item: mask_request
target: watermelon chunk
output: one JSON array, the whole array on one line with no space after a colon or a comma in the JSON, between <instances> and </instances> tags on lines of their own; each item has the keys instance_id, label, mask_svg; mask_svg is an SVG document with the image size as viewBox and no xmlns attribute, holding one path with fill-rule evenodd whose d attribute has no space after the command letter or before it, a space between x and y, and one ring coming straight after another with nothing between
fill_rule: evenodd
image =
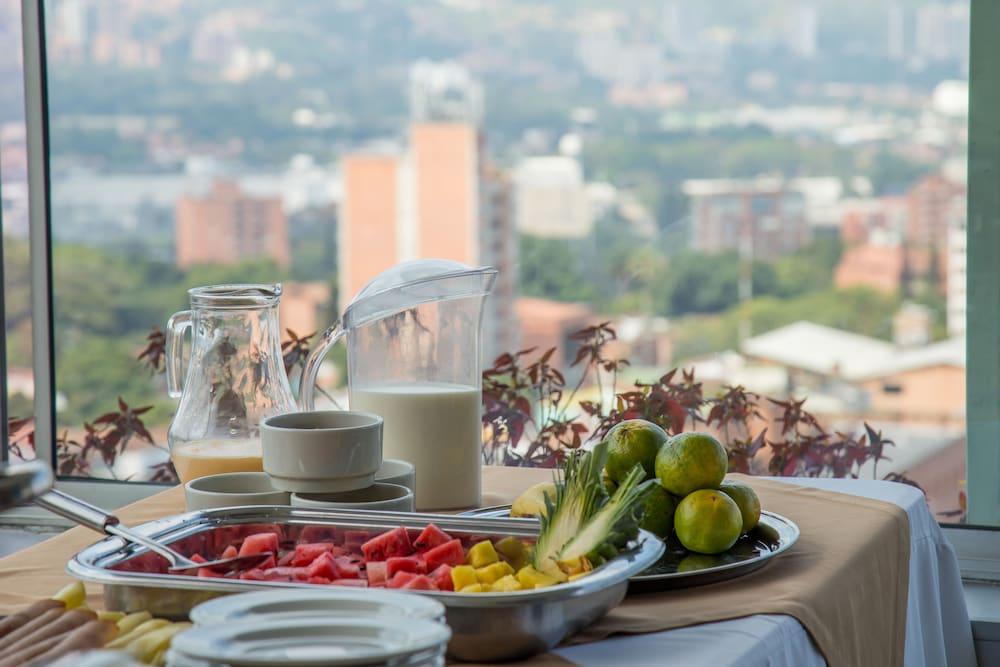
<instances>
[{"instance_id":1,"label":"watermelon chunk","mask_svg":"<svg viewBox=\"0 0 1000 667\"><path fill-rule=\"evenodd\" d=\"M311 562L307 569L307 573L309 577L323 577L331 580L341 578L340 572L335 558L328 552L323 552Z\"/></svg>"},{"instance_id":2,"label":"watermelon chunk","mask_svg":"<svg viewBox=\"0 0 1000 667\"><path fill-rule=\"evenodd\" d=\"M344 543L356 543L361 544L367 541L372 537L372 532L365 530L344 530Z\"/></svg>"},{"instance_id":3,"label":"watermelon chunk","mask_svg":"<svg viewBox=\"0 0 1000 667\"><path fill-rule=\"evenodd\" d=\"M453 566L461 565L465 563L465 552L459 539L452 539L445 543L431 549L423 554L428 571L433 571L441 565L446 564Z\"/></svg>"},{"instance_id":4,"label":"watermelon chunk","mask_svg":"<svg viewBox=\"0 0 1000 667\"><path fill-rule=\"evenodd\" d=\"M331 582L329 582L333 585L339 586L360 587L368 587L368 582L363 579L338 579Z\"/></svg>"},{"instance_id":5,"label":"watermelon chunk","mask_svg":"<svg viewBox=\"0 0 1000 667\"><path fill-rule=\"evenodd\" d=\"M296 545L291 563L292 566L307 566L323 553L331 552L334 546L332 543L306 543Z\"/></svg>"},{"instance_id":6,"label":"watermelon chunk","mask_svg":"<svg viewBox=\"0 0 1000 667\"><path fill-rule=\"evenodd\" d=\"M395 556L409 556L414 552L406 528L398 527L373 538L362 544L361 549L366 560L373 560L380 561Z\"/></svg>"},{"instance_id":7,"label":"watermelon chunk","mask_svg":"<svg viewBox=\"0 0 1000 667\"><path fill-rule=\"evenodd\" d=\"M288 551L277 560L277 566L290 566L295 555L295 551Z\"/></svg>"},{"instance_id":8,"label":"watermelon chunk","mask_svg":"<svg viewBox=\"0 0 1000 667\"><path fill-rule=\"evenodd\" d=\"M306 581L309 577L308 568L302 567L283 567L279 566L263 570L264 580L271 581Z\"/></svg>"},{"instance_id":9,"label":"watermelon chunk","mask_svg":"<svg viewBox=\"0 0 1000 667\"><path fill-rule=\"evenodd\" d=\"M418 576L424 576L404 571L396 573L394 577L388 580L387 587L396 589L401 588L407 583Z\"/></svg>"},{"instance_id":10,"label":"watermelon chunk","mask_svg":"<svg viewBox=\"0 0 1000 667\"><path fill-rule=\"evenodd\" d=\"M367 581L372 585L385 584L388 578L387 569L387 563L384 561L371 561L365 564Z\"/></svg>"},{"instance_id":11,"label":"watermelon chunk","mask_svg":"<svg viewBox=\"0 0 1000 667\"><path fill-rule=\"evenodd\" d=\"M338 544L338 531L334 526L318 525L304 526L299 535L298 542L303 543L318 543L325 542Z\"/></svg>"},{"instance_id":12,"label":"watermelon chunk","mask_svg":"<svg viewBox=\"0 0 1000 667\"><path fill-rule=\"evenodd\" d=\"M413 543L413 547L419 552L425 551L445 543L452 539L450 535L443 531L434 524L430 522L416 538Z\"/></svg>"},{"instance_id":13,"label":"watermelon chunk","mask_svg":"<svg viewBox=\"0 0 1000 667\"><path fill-rule=\"evenodd\" d=\"M454 591L454 584L451 576L452 566L446 564L442 564L429 575L431 579L439 590L446 591Z\"/></svg>"},{"instance_id":14,"label":"watermelon chunk","mask_svg":"<svg viewBox=\"0 0 1000 667\"><path fill-rule=\"evenodd\" d=\"M223 551L220 557L222 559L234 558L238 556L238 552L237 548L233 545L228 545Z\"/></svg>"},{"instance_id":15,"label":"watermelon chunk","mask_svg":"<svg viewBox=\"0 0 1000 667\"><path fill-rule=\"evenodd\" d=\"M404 571L419 574L427 574L427 565L418 557L411 556L407 557L391 557L386 560L387 572L387 577L391 579L398 572Z\"/></svg>"},{"instance_id":16,"label":"watermelon chunk","mask_svg":"<svg viewBox=\"0 0 1000 667\"><path fill-rule=\"evenodd\" d=\"M196 553L190 556L190 561L197 563L203 563L208 562L201 554Z\"/></svg>"},{"instance_id":17,"label":"watermelon chunk","mask_svg":"<svg viewBox=\"0 0 1000 667\"><path fill-rule=\"evenodd\" d=\"M437 590L437 588L432 580L427 575L417 575L401 586L402 589L415 590Z\"/></svg>"},{"instance_id":18,"label":"watermelon chunk","mask_svg":"<svg viewBox=\"0 0 1000 667\"><path fill-rule=\"evenodd\" d=\"M239 550L238 555L243 556L267 553L277 554L279 550L279 537L277 533L270 532L258 533L247 536L244 540Z\"/></svg>"},{"instance_id":19,"label":"watermelon chunk","mask_svg":"<svg viewBox=\"0 0 1000 667\"><path fill-rule=\"evenodd\" d=\"M328 579L323 577L310 577L304 581L307 583L321 585L328 585L332 582Z\"/></svg>"},{"instance_id":20,"label":"watermelon chunk","mask_svg":"<svg viewBox=\"0 0 1000 667\"><path fill-rule=\"evenodd\" d=\"M277 567L277 563L273 555L267 558L258 565L258 567L266 571L266 570Z\"/></svg>"},{"instance_id":21,"label":"watermelon chunk","mask_svg":"<svg viewBox=\"0 0 1000 667\"><path fill-rule=\"evenodd\" d=\"M356 560L350 557L342 556L333 556L341 579L356 579L360 577L361 560Z\"/></svg>"},{"instance_id":22,"label":"watermelon chunk","mask_svg":"<svg viewBox=\"0 0 1000 667\"><path fill-rule=\"evenodd\" d=\"M240 574L239 577L241 580L262 581L268 580L265 577L264 571L258 568L254 568Z\"/></svg>"}]
</instances>

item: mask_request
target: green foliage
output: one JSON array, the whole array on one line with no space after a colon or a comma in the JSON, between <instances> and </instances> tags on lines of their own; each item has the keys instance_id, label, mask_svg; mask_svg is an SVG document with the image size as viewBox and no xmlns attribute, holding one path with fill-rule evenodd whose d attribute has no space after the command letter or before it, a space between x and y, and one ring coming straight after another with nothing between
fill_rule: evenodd
<instances>
[{"instance_id":1,"label":"green foliage","mask_svg":"<svg viewBox=\"0 0 1000 667\"><path fill-rule=\"evenodd\" d=\"M718 313L735 305L739 301L738 284L740 277L740 262L735 252L711 256L694 253L685 253L672 258L667 266L662 281L658 311L664 315L673 316L697 313ZM777 282L773 266L755 261L752 267L753 288L755 293L772 294L776 292Z\"/></svg>"},{"instance_id":2,"label":"green foliage","mask_svg":"<svg viewBox=\"0 0 1000 667\"><path fill-rule=\"evenodd\" d=\"M60 425L76 427L115 407L117 397L121 396L134 405L157 404L161 407L149 415L148 423L162 422L170 417L172 406L158 378L140 369L134 361L135 351L141 347L142 341L140 336L122 336L84 335L72 344L58 349L56 368L58 393L67 399L64 409L58 414Z\"/></svg>"},{"instance_id":3,"label":"green foliage","mask_svg":"<svg viewBox=\"0 0 1000 667\"><path fill-rule=\"evenodd\" d=\"M771 296L757 298L718 315L686 317L675 321L675 357L681 360L738 347L739 322L749 317L752 332L761 333L799 321L804 320L888 340L891 336L891 319L900 304L899 296L888 296L866 288L856 288L847 290L830 290L805 294L794 298L784 299Z\"/></svg>"},{"instance_id":4,"label":"green foliage","mask_svg":"<svg viewBox=\"0 0 1000 667\"><path fill-rule=\"evenodd\" d=\"M521 235L519 248L520 291L523 295L547 298L559 301L592 301L597 293L592 278L588 276L583 265L580 252L574 251L573 242L560 239L539 238L529 235Z\"/></svg>"}]
</instances>

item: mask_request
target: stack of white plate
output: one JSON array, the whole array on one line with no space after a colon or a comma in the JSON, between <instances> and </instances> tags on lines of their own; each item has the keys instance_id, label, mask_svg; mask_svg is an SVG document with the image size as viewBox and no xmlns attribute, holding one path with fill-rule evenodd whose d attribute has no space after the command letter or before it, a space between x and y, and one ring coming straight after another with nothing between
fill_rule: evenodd
<instances>
[{"instance_id":1,"label":"stack of white plate","mask_svg":"<svg viewBox=\"0 0 1000 667\"><path fill-rule=\"evenodd\" d=\"M444 606L430 598L387 591L343 588L335 589L260 592L229 596L206 602L192 610L191 617L196 626L176 636L166 658L169 667L359 667L438 667L444 664L444 653L451 635L450 629L444 623Z\"/></svg>"}]
</instances>

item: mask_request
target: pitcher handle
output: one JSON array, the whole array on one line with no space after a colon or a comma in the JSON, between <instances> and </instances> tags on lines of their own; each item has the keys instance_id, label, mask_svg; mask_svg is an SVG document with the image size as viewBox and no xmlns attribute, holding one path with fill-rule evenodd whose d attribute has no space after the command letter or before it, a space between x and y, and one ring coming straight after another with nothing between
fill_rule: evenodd
<instances>
[{"instance_id":1,"label":"pitcher handle","mask_svg":"<svg viewBox=\"0 0 1000 667\"><path fill-rule=\"evenodd\" d=\"M311 411L315 409L315 385L322 362L329 351L345 333L340 320L338 320L323 333L317 345L310 354L306 362L301 375L299 389L299 406L302 411Z\"/></svg>"},{"instance_id":2,"label":"pitcher handle","mask_svg":"<svg viewBox=\"0 0 1000 667\"><path fill-rule=\"evenodd\" d=\"M168 394L172 398L179 398L182 394L184 376L183 361L183 343L186 330L192 326L192 314L190 309L173 314L168 321L165 334L166 377Z\"/></svg>"}]
</instances>

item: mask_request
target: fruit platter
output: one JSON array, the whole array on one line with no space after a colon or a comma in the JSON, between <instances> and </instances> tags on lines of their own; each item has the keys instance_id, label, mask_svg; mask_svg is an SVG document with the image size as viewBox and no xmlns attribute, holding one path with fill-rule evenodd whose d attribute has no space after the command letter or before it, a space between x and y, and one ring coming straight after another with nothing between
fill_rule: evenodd
<instances>
[{"instance_id":1,"label":"fruit platter","mask_svg":"<svg viewBox=\"0 0 1000 667\"><path fill-rule=\"evenodd\" d=\"M80 580L103 584L106 608L124 612L142 609L163 618L184 618L195 605L226 593L327 586L396 589L434 597L445 605L447 621L453 633L447 652L454 658L468 661L511 660L546 650L606 613L625 597L629 578L658 561L665 547L653 534L638 529L609 559L570 558L579 570L571 573L536 559L540 537L538 521L424 514L348 510L338 511L271 506L205 510L161 519L133 528L192 557L213 558L224 553L260 551L275 554L274 560L241 572L224 573L204 569L196 575L168 574L162 558L142 548L127 546L118 538L107 538L78 553L68 564L69 573Z\"/></svg>"},{"instance_id":2,"label":"fruit platter","mask_svg":"<svg viewBox=\"0 0 1000 667\"><path fill-rule=\"evenodd\" d=\"M625 483L635 484L642 496L637 514L640 527L658 536L665 545L664 554L652 567L632 577L630 592L654 591L702 585L739 577L759 569L776 556L788 550L799 538L799 529L790 519L762 509L759 497L747 483L726 479L728 464L725 448L709 433L687 432L670 437L658 425L639 418L615 424L591 454L606 493L613 494ZM560 480L538 484L525 491L513 504L472 510L467 515L496 518L505 517L536 518L545 526L560 490Z\"/></svg>"}]
</instances>

